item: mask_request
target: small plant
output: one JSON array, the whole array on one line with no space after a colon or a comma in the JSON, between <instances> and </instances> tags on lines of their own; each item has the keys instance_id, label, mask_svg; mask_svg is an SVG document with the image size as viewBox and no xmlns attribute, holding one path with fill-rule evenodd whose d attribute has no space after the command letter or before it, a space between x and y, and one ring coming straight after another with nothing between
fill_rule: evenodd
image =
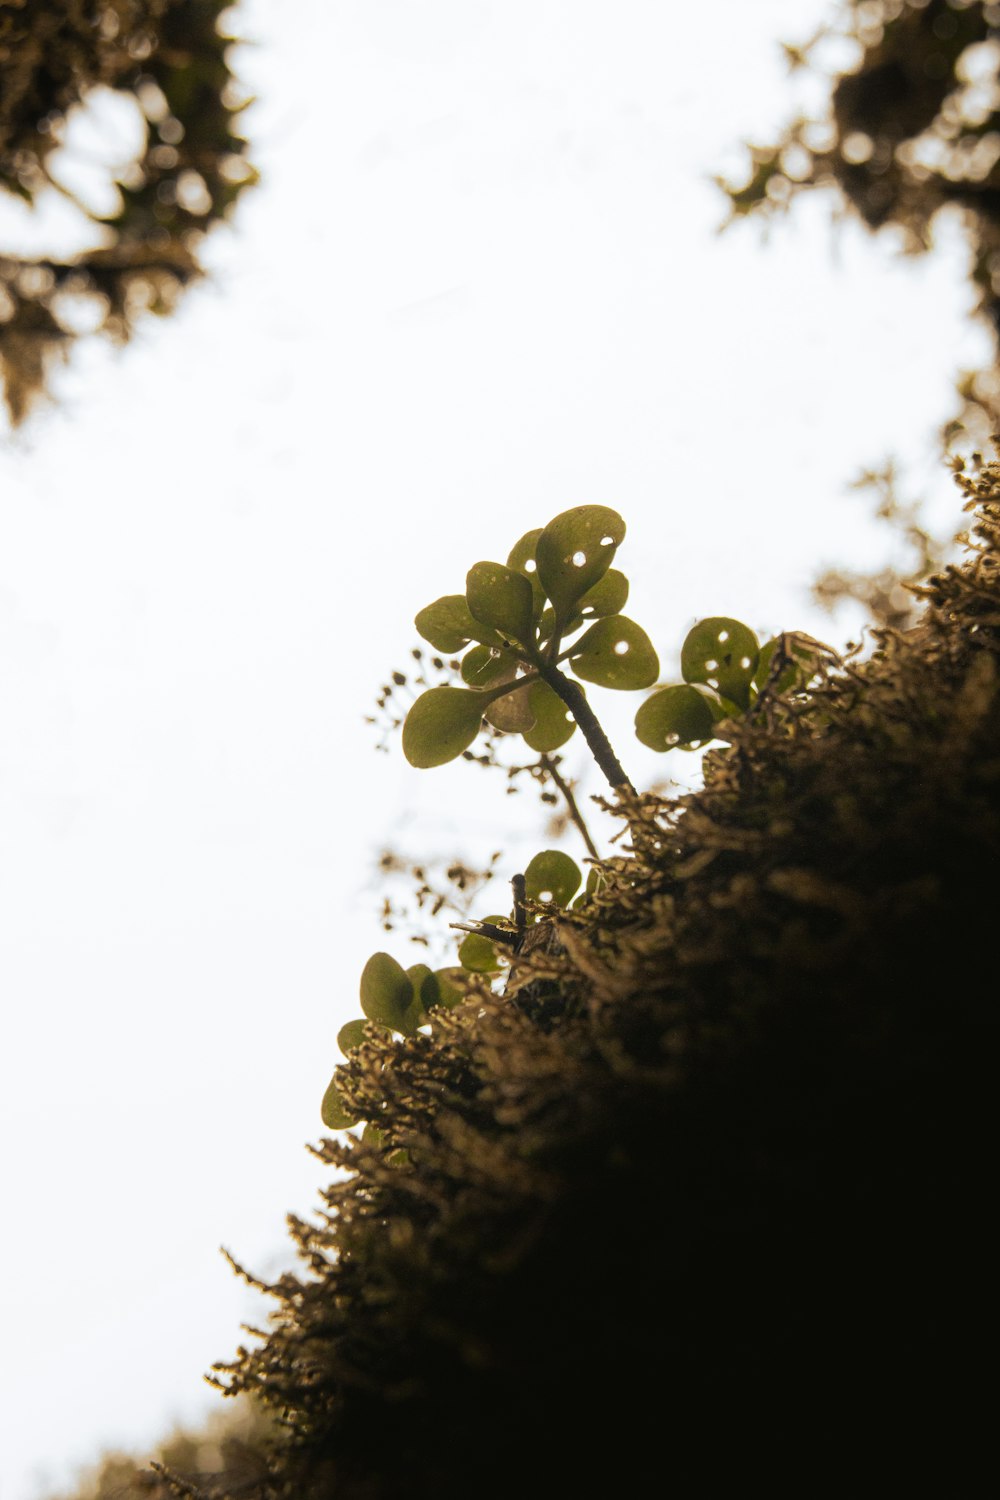
<instances>
[{"instance_id":1,"label":"small plant","mask_svg":"<svg viewBox=\"0 0 1000 1500\"><path fill-rule=\"evenodd\" d=\"M465 593L442 597L419 612L415 624L421 636L442 653L461 658L459 669L463 684L429 688L412 705L403 728L403 751L412 765L429 769L457 758L475 742L485 720L503 732L520 734L531 749L544 754L561 748L579 726L601 770L614 790L631 785L587 699L580 680L616 690L637 690L654 684L660 667L653 645L641 627L621 613L630 592L626 577L610 566L625 535L625 524L616 511L600 506L583 506L562 513L545 527L526 533L511 550L506 563L478 562L468 571Z\"/></svg>"},{"instance_id":2,"label":"small plant","mask_svg":"<svg viewBox=\"0 0 1000 1500\"><path fill-rule=\"evenodd\" d=\"M582 506L564 512L518 540L505 562L479 561L468 571L465 593L444 596L419 611L415 623L421 637L450 661L435 660L435 668L461 679L426 687L409 708L402 729L403 752L414 768L434 768L467 754L484 729L520 736L562 793L595 861L597 854L569 788L550 758L579 728L613 791L635 798L635 791L588 699L582 683L628 692L652 687L659 674L659 658L645 630L622 613L630 592L627 577L611 565L627 531L620 514L604 506ZM464 932L456 966L434 970L421 963L405 969L387 952L370 957L359 983L363 1017L345 1024L337 1039L345 1056L385 1031L411 1037L433 1025L435 1008L450 1009L464 998L477 977L491 985L522 949L529 928L546 912L570 905L584 881L578 865L558 849L536 854L523 874L513 877L513 914L453 925ZM714 739L728 739L726 725L751 711L765 691L802 690L813 676L821 647L802 635L780 635L762 646L749 626L726 616L701 620L687 635L681 651L682 683L658 687L636 712L637 739L652 750L697 749ZM354 1125L361 1117L340 1091L336 1072L323 1100L323 1121L332 1130ZM601 879L595 862L580 900L586 901ZM369 1123L365 1139L378 1136Z\"/></svg>"}]
</instances>

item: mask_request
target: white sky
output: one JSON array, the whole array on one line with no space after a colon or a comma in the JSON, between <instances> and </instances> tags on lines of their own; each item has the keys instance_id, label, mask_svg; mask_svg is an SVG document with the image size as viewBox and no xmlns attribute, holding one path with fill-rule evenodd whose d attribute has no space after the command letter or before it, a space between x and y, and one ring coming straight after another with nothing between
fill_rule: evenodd
<instances>
[{"instance_id":1,"label":"white sky","mask_svg":"<svg viewBox=\"0 0 1000 1500\"><path fill-rule=\"evenodd\" d=\"M634 582L630 609L671 662L694 615L731 612L764 631L797 625L842 642L854 622L833 625L808 605L808 584L825 563L881 560L883 543L845 487L859 467L895 452L941 514L958 515L933 444L955 368L978 361L959 237L947 233L933 258L906 262L852 228L831 234L829 201L808 198L765 247L752 226L717 238L723 200L709 182L743 136L765 137L791 106L777 40L802 38L826 9L820 0L717 0L709 7L658 0L262 0L245 6L240 73L262 100L248 118L265 183L211 248L217 278L124 353L86 349L62 381L62 403L0 452L0 973L7 1030L2 1054L4 1355L0 1391L0 1500L29 1500L113 1443L138 1449L215 1401L200 1377L263 1312L218 1256L221 1242L264 1275L286 1261L283 1213L309 1211L322 1176L302 1143L321 1134L318 1110L366 955L383 945L373 860L384 843L474 857L505 846L504 880L542 839L532 805L465 764L423 774L374 751L364 718L387 671L406 662L417 608L462 586L466 569L571 504L613 504L631 528L618 560ZM623 757L637 781L691 769L628 745L632 698L608 708Z\"/></svg>"}]
</instances>

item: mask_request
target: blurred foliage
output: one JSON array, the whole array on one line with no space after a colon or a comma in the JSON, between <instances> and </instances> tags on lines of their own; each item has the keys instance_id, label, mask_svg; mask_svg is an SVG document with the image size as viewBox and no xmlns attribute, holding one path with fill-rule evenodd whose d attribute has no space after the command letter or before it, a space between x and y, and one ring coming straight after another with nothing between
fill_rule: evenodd
<instances>
[{"instance_id":1,"label":"blurred foliage","mask_svg":"<svg viewBox=\"0 0 1000 1500\"><path fill-rule=\"evenodd\" d=\"M893 460L875 468L862 470L850 487L874 500L874 516L905 549L898 563L866 572L839 567L826 568L815 580L811 590L816 603L831 613L843 600L853 600L864 608L868 620L878 626L901 630L914 625L919 609L917 586L942 567L954 544L935 534L924 524L921 500L904 500L899 489L899 476Z\"/></svg>"},{"instance_id":2,"label":"blurred foliage","mask_svg":"<svg viewBox=\"0 0 1000 1500\"><path fill-rule=\"evenodd\" d=\"M82 1476L76 1488L50 1500L174 1500L178 1494L202 1495L207 1500L223 1496L236 1497L255 1493L268 1469L264 1453L274 1425L260 1408L241 1400L229 1409L215 1410L199 1429L180 1429L158 1446L154 1457L137 1459L122 1453L108 1453L93 1470Z\"/></svg>"},{"instance_id":3,"label":"blurred foliage","mask_svg":"<svg viewBox=\"0 0 1000 1500\"><path fill-rule=\"evenodd\" d=\"M905 252L915 254L930 248L935 217L946 208L960 213L969 239L977 313L997 340L1000 327L1000 4L979 0L842 0L832 21L801 46L785 46L791 71L809 70L827 81L829 102L825 119L796 116L774 142L749 145L749 172L742 185L719 180L730 202L730 219L781 213L806 189L835 187L843 201L873 232L889 225L901 235ZM1000 372L995 359L988 370L962 372L957 383L960 405L942 433L947 449L965 454L984 447L1000 423Z\"/></svg>"},{"instance_id":4,"label":"blurred foliage","mask_svg":"<svg viewBox=\"0 0 1000 1500\"><path fill-rule=\"evenodd\" d=\"M34 207L53 192L70 199L91 230L89 247L64 259L0 255L0 376L11 421L21 423L44 388L53 359L66 355L82 330L100 331L119 342L127 340L142 312L169 313L181 292L202 274L198 251L205 234L227 216L243 190L256 179L237 120L247 101L238 89L226 57L233 40L221 27L227 0L5 0L0 6L0 192ZM137 159L117 171L117 206L109 214L96 213L60 176L56 158L75 111L93 101L103 86L133 102L145 141Z\"/></svg>"}]
</instances>

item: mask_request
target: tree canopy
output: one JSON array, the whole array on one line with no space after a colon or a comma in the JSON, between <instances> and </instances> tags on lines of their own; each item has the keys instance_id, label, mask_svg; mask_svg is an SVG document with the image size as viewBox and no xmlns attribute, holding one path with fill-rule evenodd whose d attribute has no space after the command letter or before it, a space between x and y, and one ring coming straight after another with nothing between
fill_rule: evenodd
<instances>
[{"instance_id":1,"label":"tree canopy","mask_svg":"<svg viewBox=\"0 0 1000 1500\"><path fill-rule=\"evenodd\" d=\"M931 247L935 220L946 210L960 214L969 241L971 277L976 290L976 314L990 330L996 347L1000 322L1000 6L987 0L841 0L830 20L805 42L783 48L793 75L807 70L826 82L826 115L795 114L777 139L749 145L750 168L744 183L719 180L729 198L731 218L770 216L786 212L803 192L818 188L835 188L843 206L873 231L893 228L901 237L905 253L920 254ZM960 407L943 432L947 446L964 450L983 445L1000 421L1000 378L995 357L987 368L959 373Z\"/></svg>"},{"instance_id":2,"label":"tree canopy","mask_svg":"<svg viewBox=\"0 0 1000 1500\"><path fill-rule=\"evenodd\" d=\"M82 332L101 332L119 342L127 340L144 312L169 313L181 292L203 273L198 253L205 234L226 217L244 189L256 179L237 117L246 104L226 57L233 40L222 25L227 0L11 0L0 7L0 198L40 211L54 195L70 201L80 220L82 246L70 254L23 255L0 251L0 378L11 421L21 422L45 387L54 358L66 355ZM130 161L108 165L116 205L109 211L94 210L72 180L72 140L63 152L75 114L96 107L108 91L133 108L142 144Z\"/></svg>"}]
</instances>

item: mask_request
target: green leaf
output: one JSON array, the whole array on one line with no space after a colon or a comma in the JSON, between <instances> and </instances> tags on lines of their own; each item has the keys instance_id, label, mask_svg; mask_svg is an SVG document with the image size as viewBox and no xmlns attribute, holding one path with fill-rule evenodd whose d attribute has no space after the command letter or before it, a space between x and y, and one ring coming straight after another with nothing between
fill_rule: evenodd
<instances>
[{"instance_id":1,"label":"green leaf","mask_svg":"<svg viewBox=\"0 0 1000 1500\"><path fill-rule=\"evenodd\" d=\"M525 888L528 899L546 904L553 903L562 907L567 906L579 889L583 880L582 872L569 856L558 850L546 850L534 856L525 870Z\"/></svg>"},{"instance_id":2,"label":"green leaf","mask_svg":"<svg viewBox=\"0 0 1000 1500\"><path fill-rule=\"evenodd\" d=\"M468 689L440 686L425 691L412 705L404 722L402 740L404 754L411 765L418 768L429 768L442 765L456 758L473 742L480 730L485 706L484 695Z\"/></svg>"},{"instance_id":3,"label":"green leaf","mask_svg":"<svg viewBox=\"0 0 1000 1500\"><path fill-rule=\"evenodd\" d=\"M605 687L626 690L647 687L654 683L659 671L658 658L649 638L639 626L625 616L613 616L597 621L573 647L568 662L577 676Z\"/></svg>"},{"instance_id":4,"label":"green leaf","mask_svg":"<svg viewBox=\"0 0 1000 1500\"><path fill-rule=\"evenodd\" d=\"M537 539L536 558L538 577L560 620L568 619L578 601L602 579L625 535L625 523L615 510L601 506L580 506L562 513L549 522Z\"/></svg>"},{"instance_id":5,"label":"green leaf","mask_svg":"<svg viewBox=\"0 0 1000 1500\"><path fill-rule=\"evenodd\" d=\"M666 751L674 748L695 749L713 737L716 716L706 694L693 685L679 684L664 688L653 694L639 709L635 718L635 728L638 739L648 747L657 751Z\"/></svg>"},{"instance_id":6,"label":"green leaf","mask_svg":"<svg viewBox=\"0 0 1000 1500\"><path fill-rule=\"evenodd\" d=\"M536 621L541 615L545 601L545 593L538 578L536 559L537 542L542 533L541 528L537 528L525 534L515 545L508 556L507 565L528 577L532 585L533 595L533 616Z\"/></svg>"},{"instance_id":7,"label":"green leaf","mask_svg":"<svg viewBox=\"0 0 1000 1500\"><path fill-rule=\"evenodd\" d=\"M689 633L682 648L681 659L682 675L687 683L705 683L742 710L749 706L751 684L758 661L760 647L755 633L737 620L725 617L709 617L699 622Z\"/></svg>"},{"instance_id":8,"label":"green leaf","mask_svg":"<svg viewBox=\"0 0 1000 1500\"><path fill-rule=\"evenodd\" d=\"M483 935L476 933L469 933L460 944L458 954L459 962L465 970L477 973L489 974L498 972L502 966L496 945ZM500 926L506 919L495 915L484 919L489 923Z\"/></svg>"},{"instance_id":9,"label":"green leaf","mask_svg":"<svg viewBox=\"0 0 1000 1500\"><path fill-rule=\"evenodd\" d=\"M465 970L460 967L448 967L433 971L437 989L436 999L432 1003L450 1009L461 1003L465 997Z\"/></svg>"},{"instance_id":10,"label":"green leaf","mask_svg":"<svg viewBox=\"0 0 1000 1500\"><path fill-rule=\"evenodd\" d=\"M427 1022L427 1009L435 1000L437 989L434 973L427 964L416 964L407 968L406 973L411 985L413 998L405 1012L403 1030L405 1035L415 1035L419 1027Z\"/></svg>"},{"instance_id":11,"label":"green leaf","mask_svg":"<svg viewBox=\"0 0 1000 1500\"><path fill-rule=\"evenodd\" d=\"M369 1023L362 1019L356 1019L347 1023L338 1031L337 1044L345 1056L357 1048L367 1039L366 1032L366 1027Z\"/></svg>"},{"instance_id":12,"label":"green leaf","mask_svg":"<svg viewBox=\"0 0 1000 1500\"><path fill-rule=\"evenodd\" d=\"M533 728L535 720L530 701L530 689L527 685L497 698L486 708L485 716L494 727L504 732L513 733L525 733Z\"/></svg>"},{"instance_id":13,"label":"green leaf","mask_svg":"<svg viewBox=\"0 0 1000 1500\"><path fill-rule=\"evenodd\" d=\"M463 679L471 688L484 689L512 679L516 675L517 659L513 654L500 648L477 645L471 648L462 659L460 671Z\"/></svg>"},{"instance_id":14,"label":"green leaf","mask_svg":"<svg viewBox=\"0 0 1000 1500\"><path fill-rule=\"evenodd\" d=\"M523 573L496 562L479 562L469 570L466 583L466 598L469 609L474 618L495 630L502 636L528 646L533 640L533 619L534 603L531 582Z\"/></svg>"},{"instance_id":15,"label":"green leaf","mask_svg":"<svg viewBox=\"0 0 1000 1500\"><path fill-rule=\"evenodd\" d=\"M321 1116L324 1124L331 1130L345 1129L357 1123L361 1116L347 1104L336 1085L336 1072L324 1094L321 1106Z\"/></svg>"},{"instance_id":16,"label":"green leaf","mask_svg":"<svg viewBox=\"0 0 1000 1500\"><path fill-rule=\"evenodd\" d=\"M601 618L620 613L627 601L629 592L629 584L625 575L616 569L609 569L602 579L580 599L574 615L582 620Z\"/></svg>"},{"instance_id":17,"label":"green leaf","mask_svg":"<svg viewBox=\"0 0 1000 1500\"><path fill-rule=\"evenodd\" d=\"M449 595L438 599L418 612L414 622L420 635L439 651L449 654L459 652L472 641L499 646L501 642L499 636L485 624L472 616L466 598L462 595Z\"/></svg>"},{"instance_id":18,"label":"green leaf","mask_svg":"<svg viewBox=\"0 0 1000 1500\"><path fill-rule=\"evenodd\" d=\"M360 984L360 994L362 1010L368 1019L397 1031L404 1031L404 1019L414 997L413 987L407 974L392 956L383 952L377 952L369 958L362 973Z\"/></svg>"},{"instance_id":19,"label":"green leaf","mask_svg":"<svg viewBox=\"0 0 1000 1500\"><path fill-rule=\"evenodd\" d=\"M576 730L576 723L565 703L545 682L537 681L529 685L528 692L529 703L535 720L534 727L522 732L526 743L533 750L541 754L558 750Z\"/></svg>"}]
</instances>

